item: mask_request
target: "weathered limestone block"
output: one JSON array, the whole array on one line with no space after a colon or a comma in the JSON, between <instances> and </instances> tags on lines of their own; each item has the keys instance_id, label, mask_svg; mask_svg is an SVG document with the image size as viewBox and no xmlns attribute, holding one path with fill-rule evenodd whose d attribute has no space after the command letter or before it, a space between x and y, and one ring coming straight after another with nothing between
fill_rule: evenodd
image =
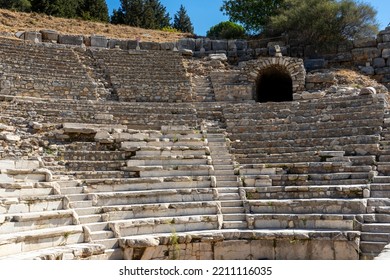
<instances>
[{"instance_id":1,"label":"weathered limestone block","mask_svg":"<svg viewBox=\"0 0 390 280\"><path fill-rule=\"evenodd\" d=\"M183 38L178 41L178 46L177 46L179 50L182 49L187 49L193 51L197 50L196 49L196 43L195 39L189 38Z\"/></svg>"},{"instance_id":2,"label":"weathered limestone block","mask_svg":"<svg viewBox=\"0 0 390 280\"><path fill-rule=\"evenodd\" d=\"M175 43L171 42L162 42L164 43L160 43L160 49L163 50L172 51L175 47Z\"/></svg>"},{"instance_id":3,"label":"weathered limestone block","mask_svg":"<svg viewBox=\"0 0 390 280\"><path fill-rule=\"evenodd\" d=\"M156 42L140 42L140 46L141 50L160 50L160 44Z\"/></svg>"},{"instance_id":4,"label":"weathered limestone block","mask_svg":"<svg viewBox=\"0 0 390 280\"><path fill-rule=\"evenodd\" d=\"M83 45L84 39L82 35L68 35L60 34L58 40L60 44L71 45L75 45L79 46Z\"/></svg>"},{"instance_id":5,"label":"weathered limestone block","mask_svg":"<svg viewBox=\"0 0 390 280\"><path fill-rule=\"evenodd\" d=\"M40 32L30 31L26 31L24 35L24 39L27 41L31 41L37 43L42 42L42 34Z\"/></svg>"},{"instance_id":6,"label":"weathered limestone block","mask_svg":"<svg viewBox=\"0 0 390 280\"><path fill-rule=\"evenodd\" d=\"M210 54L209 57L210 61L211 60L227 61L228 60L226 54Z\"/></svg>"},{"instance_id":7,"label":"weathered limestone block","mask_svg":"<svg viewBox=\"0 0 390 280\"><path fill-rule=\"evenodd\" d=\"M91 38L91 47L102 48L107 48L108 44L108 39L104 36L96 35L92 35Z\"/></svg>"},{"instance_id":8,"label":"weathered limestone block","mask_svg":"<svg viewBox=\"0 0 390 280\"><path fill-rule=\"evenodd\" d=\"M42 34L42 38L43 42L57 43L59 38L59 33L57 31L51 30L41 30L40 33Z\"/></svg>"},{"instance_id":9,"label":"weathered limestone block","mask_svg":"<svg viewBox=\"0 0 390 280\"><path fill-rule=\"evenodd\" d=\"M128 42L127 40L111 39L110 39L108 43L109 48L111 49L118 48L123 50L127 50L128 48Z\"/></svg>"},{"instance_id":10,"label":"weathered limestone block","mask_svg":"<svg viewBox=\"0 0 390 280\"><path fill-rule=\"evenodd\" d=\"M228 49L228 45L227 40L214 40L210 41L212 42L212 50L215 51L227 51Z\"/></svg>"}]
</instances>

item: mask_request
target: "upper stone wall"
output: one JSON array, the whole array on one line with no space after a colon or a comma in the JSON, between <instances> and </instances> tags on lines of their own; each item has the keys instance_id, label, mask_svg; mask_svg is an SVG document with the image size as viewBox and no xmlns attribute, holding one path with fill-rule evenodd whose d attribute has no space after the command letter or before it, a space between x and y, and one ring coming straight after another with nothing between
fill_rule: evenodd
<instances>
[{"instance_id":1,"label":"upper stone wall","mask_svg":"<svg viewBox=\"0 0 390 280\"><path fill-rule=\"evenodd\" d=\"M118 48L126 50L130 50L139 48L143 50L184 50L187 55L198 57L203 57L210 54L221 53L225 53L230 62L234 63L254 59L261 57L274 56L276 52L275 45L280 45L283 56L288 56L301 58L305 58L305 66L307 70L320 69L329 66L358 66L364 74L371 76L378 81L390 88L390 27L388 27L379 33L376 38L370 38L352 41L333 46L330 50L323 52L319 51L311 46L303 46L294 44L294 40L284 37L280 37L273 39L253 40L249 41L243 40L211 40L207 38L183 38L176 42L159 43L151 42L138 42L135 40L124 40L112 39L97 35L88 36L78 35L63 35L55 31L45 30L38 32L21 32L16 34L18 38L38 42L46 42L80 46L84 45L88 47L99 48Z\"/></svg>"}]
</instances>

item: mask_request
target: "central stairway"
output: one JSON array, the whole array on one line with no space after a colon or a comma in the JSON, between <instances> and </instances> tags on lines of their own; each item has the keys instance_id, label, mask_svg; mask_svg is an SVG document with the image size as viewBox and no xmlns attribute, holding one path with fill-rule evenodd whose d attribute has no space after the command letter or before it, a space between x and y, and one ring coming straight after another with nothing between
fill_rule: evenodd
<instances>
[{"instance_id":1,"label":"central stairway","mask_svg":"<svg viewBox=\"0 0 390 280\"><path fill-rule=\"evenodd\" d=\"M210 152L211 161L214 168L213 178L214 186L218 193L216 198L220 203L223 220L222 229L247 229L248 225L247 226L245 211L240 191L240 185L239 178L236 174L234 157L229 153L229 140L227 139L225 130L214 126L206 126L204 133L207 139Z\"/></svg>"}]
</instances>

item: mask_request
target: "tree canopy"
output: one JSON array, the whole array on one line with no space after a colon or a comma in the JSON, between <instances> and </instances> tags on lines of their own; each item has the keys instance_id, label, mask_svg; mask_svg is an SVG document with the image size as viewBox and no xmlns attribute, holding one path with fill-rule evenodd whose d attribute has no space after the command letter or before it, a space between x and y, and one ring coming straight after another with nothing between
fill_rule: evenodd
<instances>
[{"instance_id":1,"label":"tree canopy","mask_svg":"<svg viewBox=\"0 0 390 280\"><path fill-rule=\"evenodd\" d=\"M107 22L109 18L107 5L105 0L0 0L0 8L10 9L18 11L43 13L49 15L68 18L82 18L88 20L93 20Z\"/></svg>"},{"instance_id":2,"label":"tree canopy","mask_svg":"<svg viewBox=\"0 0 390 280\"><path fill-rule=\"evenodd\" d=\"M206 36L213 39L240 39L245 37L246 36L245 29L240 25L229 21L225 21L218 24L210 28L210 30L208 31Z\"/></svg>"},{"instance_id":3,"label":"tree canopy","mask_svg":"<svg viewBox=\"0 0 390 280\"><path fill-rule=\"evenodd\" d=\"M224 14L229 16L230 21L235 22L241 23L245 28L248 32L257 33L261 32L264 28L269 22L271 17L278 14L279 10L283 7L284 0L224 0L221 9L224 13Z\"/></svg>"},{"instance_id":4,"label":"tree canopy","mask_svg":"<svg viewBox=\"0 0 390 280\"><path fill-rule=\"evenodd\" d=\"M159 0L121 0L121 5L118 10L114 10L113 14L111 18L111 22L115 24L124 24L132 26L150 29L161 29L165 27L170 26L170 17L166 10L166 7L161 4Z\"/></svg>"},{"instance_id":5,"label":"tree canopy","mask_svg":"<svg viewBox=\"0 0 390 280\"><path fill-rule=\"evenodd\" d=\"M183 5L181 5L179 10L174 16L174 20L173 25L172 27L182 32L189 33L194 33L194 28L185 8Z\"/></svg>"},{"instance_id":6,"label":"tree canopy","mask_svg":"<svg viewBox=\"0 0 390 280\"><path fill-rule=\"evenodd\" d=\"M376 10L371 6L364 3L358 3L352 0L285 0L286 8L282 10L279 14L272 17L267 27L268 28L280 33L286 33L291 37L303 44L322 45L326 45L338 43L342 41L367 37L375 36L378 30L378 26L376 22Z\"/></svg>"}]
</instances>

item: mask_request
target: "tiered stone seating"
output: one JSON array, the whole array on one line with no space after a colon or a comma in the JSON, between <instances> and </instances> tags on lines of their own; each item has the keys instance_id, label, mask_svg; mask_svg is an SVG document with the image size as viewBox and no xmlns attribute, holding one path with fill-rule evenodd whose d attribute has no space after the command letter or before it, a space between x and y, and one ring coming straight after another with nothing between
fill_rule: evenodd
<instances>
[{"instance_id":1,"label":"tiered stone seating","mask_svg":"<svg viewBox=\"0 0 390 280\"><path fill-rule=\"evenodd\" d=\"M120 101L129 102L179 102L192 100L190 80L186 75L182 60L181 53L156 51L134 51L128 52L116 50L99 50L93 52L94 57L100 64L102 68L106 70L114 90Z\"/></svg>"},{"instance_id":2,"label":"tiered stone seating","mask_svg":"<svg viewBox=\"0 0 390 280\"><path fill-rule=\"evenodd\" d=\"M389 156L390 152L388 143L389 135L389 110L386 108L383 124L383 129L381 133L380 149L377 164L378 176L374 177L370 186L371 194L368 204L367 215L364 216L364 224L362 225L361 242L361 256L365 259L371 259L379 255L385 247L386 245L390 243L390 180L388 168L389 164Z\"/></svg>"},{"instance_id":3,"label":"tiered stone seating","mask_svg":"<svg viewBox=\"0 0 390 280\"><path fill-rule=\"evenodd\" d=\"M76 245L84 241L84 230L79 224L77 215L72 209L68 209L64 204L66 198L61 192L59 187L55 182L51 182L50 172L45 169L39 169L39 161L20 161L0 160L1 167L0 202L0 258L12 258L19 259L29 258L62 259L64 255L82 258L87 257L80 254L74 254L72 248L79 246L79 250L91 248L88 244ZM93 248L98 249L98 245Z\"/></svg>"},{"instance_id":4,"label":"tiered stone seating","mask_svg":"<svg viewBox=\"0 0 390 280\"><path fill-rule=\"evenodd\" d=\"M60 99L88 99L93 100L97 98L97 90L96 85L85 70L72 49L58 46L47 46L34 44L20 41L1 38L0 43L1 48L0 55L2 66L2 83L1 94L10 95Z\"/></svg>"},{"instance_id":5,"label":"tiered stone seating","mask_svg":"<svg viewBox=\"0 0 390 280\"><path fill-rule=\"evenodd\" d=\"M105 102L91 101L87 102L67 100L55 100L51 99L47 100L40 99L18 98L8 98L2 104L2 108L1 112L2 118L9 118L15 121L20 121L25 123L27 118L31 122L33 121L54 125L62 124L66 122L73 123L91 123L109 125L124 125L129 128L138 129L158 129L163 125L169 124L176 125L180 125L197 126L197 118L196 111L191 104L170 104L169 109L165 104L147 103L133 103L129 104L114 102ZM62 108L67 108L66 112Z\"/></svg>"},{"instance_id":6,"label":"tiered stone seating","mask_svg":"<svg viewBox=\"0 0 390 280\"><path fill-rule=\"evenodd\" d=\"M209 164L209 149L201 133L185 126L164 126L160 131L150 130L145 131L127 130L113 133L106 139L96 140L102 142L76 142L69 144L62 156L68 169L65 175L73 175L80 180L65 184L61 191L67 194L68 204L78 215L80 223L87 228L89 242L105 245L106 249L105 253L111 258L123 258L122 252L118 247L118 239L130 235L153 234L216 229L221 227L218 220L218 202L214 200L217 192L211 186L211 176L214 171L213 166ZM115 143L105 143L112 135Z\"/></svg>"},{"instance_id":7,"label":"tiered stone seating","mask_svg":"<svg viewBox=\"0 0 390 280\"><path fill-rule=\"evenodd\" d=\"M375 167L383 121L384 101L382 97L360 96L362 97L317 100L313 102L266 104L258 104L245 109L238 106L226 107L223 112L226 118L228 135L232 142L231 150L240 166L240 174L247 200L243 203L246 208L249 229L302 229L320 231L327 230L360 231L366 219L367 208L370 204L370 183L376 175Z\"/></svg>"}]
</instances>

